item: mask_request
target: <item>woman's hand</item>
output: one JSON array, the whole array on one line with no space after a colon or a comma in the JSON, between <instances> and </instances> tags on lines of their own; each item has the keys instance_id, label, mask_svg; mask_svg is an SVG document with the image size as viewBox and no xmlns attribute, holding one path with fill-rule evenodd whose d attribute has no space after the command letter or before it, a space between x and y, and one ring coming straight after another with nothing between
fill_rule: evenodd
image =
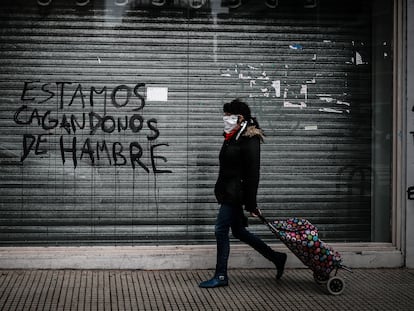
<instances>
[{"instance_id":1,"label":"woman's hand","mask_svg":"<svg viewBox=\"0 0 414 311\"><path fill-rule=\"evenodd\" d=\"M262 214L260 209L256 208L256 209L250 212L251 216L256 217L258 217Z\"/></svg>"}]
</instances>

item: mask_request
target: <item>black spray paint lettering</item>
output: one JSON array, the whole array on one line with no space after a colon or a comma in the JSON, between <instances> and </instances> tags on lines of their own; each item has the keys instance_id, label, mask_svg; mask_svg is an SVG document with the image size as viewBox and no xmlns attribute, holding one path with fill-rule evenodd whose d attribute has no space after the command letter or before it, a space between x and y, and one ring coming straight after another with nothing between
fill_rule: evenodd
<instances>
[{"instance_id":1,"label":"black spray paint lettering","mask_svg":"<svg viewBox=\"0 0 414 311\"><path fill-rule=\"evenodd\" d=\"M414 200L414 186L411 186L407 188L407 196L408 200Z\"/></svg>"},{"instance_id":2,"label":"black spray paint lettering","mask_svg":"<svg viewBox=\"0 0 414 311\"><path fill-rule=\"evenodd\" d=\"M145 170L148 174L150 170L141 159L144 153L141 145L137 142L130 142L127 152L125 149L124 144L117 142L109 143L104 140L96 142L95 147L94 148L91 141L88 137L82 145L78 143L77 136L73 137L70 143L65 143L63 135L60 138L60 151L63 164L70 158L75 168L77 167L78 159L81 160L87 157L91 161L92 165L95 165L96 161L105 158L108 160L110 165L119 166L124 166L129 164L134 169L138 166ZM151 169L154 174L163 173L172 173L172 170L162 170L156 167L156 159L160 159L167 163L167 158L156 154L156 149L163 146L170 146L165 143L163 144L159 144L151 145L150 149Z\"/></svg>"},{"instance_id":3,"label":"black spray paint lettering","mask_svg":"<svg viewBox=\"0 0 414 311\"><path fill-rule=\"evenodd\" d=\"M96 164L96 160L100 160L105 158L109 161L109 165L120 166L124 166L128 164L134 169L138 166L145 170L148 174L150 171L147 166L142 162L141 158L144 153L143 149L139 142L130 142L128 151L126 152L123 144L119 142L108 143L104 140L96 142L95 148L92 147L92 143L89 137L83 143L81 148L79 144L76 136L72 137L72 141L68 144L64 142L64 136L60 136L60 152L63 165L66 162L69 154L73 165L76 168L78 164L78 158L81 160L87 156L91 162L92 166ZM47 137L52 133L38 135L28 134L23 134L23 153L20 161L22 162L27 158L32 150L35 155L47 154L47 149L43 147L47 144ZM173 173L169 170L162 170L157 168L156 161L158 159L168 162L166 158L156 154L156 149L162 146L170 146L167 143L150 145L150 155L152 171L154 174L161 173ZM148 140L152 139L149 136Z\"/></svg>"},{"instance_id":4,"label":"black spray paint lettering","mask_svg":"<svg viewBox=\"0 0 414 311\"><path fill-rule=\"evenodd\" d=\"M81 113L81 118L73 114L70 115L62 114L58 117L51 117L52 111L48 110L43 114L36 108L30 110L27 105L23 105L18 108L14 115L14 122L19 125L36 125L40 127L45 131L57 128L62 128L69 134L74 133L78 130L84 130L87 124L90 131L89 135L95 135L99 129L103 133L110 134L114 132L120 132L129 130L134 133L137 133L144 128L144 118L138 114L133 114L132 116L114 117L109 115L103 116L94 112L90 112L87 118L85 113ZM146 121L147 128L154 132L150 135L147 135L149 140L157 139L160 133L156 126L157 120L153 118Z\"/></svg>"},{"instance_id":5,"label":"black spray paint lettering","mask_svg":"<svg viewBox=\"0 0 414 311\"><path fill-rule=\"evenodd\" d=\"M45 134L35 135L37 136L30 134L24 134L23 137L23 153L21 158L21 162L23 162L29 154L32 149L34 150L34 154L37 155L46 154L48 150L43 148L43 144L47 142L46 135L52 135L50 134Z\"/></svg>"},{"instance_id":6,"label":"black spray paint lettering","mask_svg":"<svg viewBox=\"0 0 414 311\"><path fill-rule=\"evenodd\" d=\"M52 100L56 97L58 106L62 110L65 106L69 107L76 103L80 103L83 109L87 106L94 107L96 95L103 97L104 112L106 113L107 100L108 96L108 88L105 86L98 88L94 86L87 88L83 87L81 83L77 83L75 88L69 88L75 83L69 82L40 83L39 81L25 81L24 84L22 93L20 98L22 102L34 102L39 104L43 104ZM132 88L126 85L117 85L111 92L110 97L112 105L117 108L136 105L131 111L138 111L143 109L145 105L145 97L140 93L140 89L145 87L145 83L138 83ZM137 100L137 103L131 104L132 99ZM67 97L71 97L69 101L66 99ZM89 92L89 97L85 95Z\"/></svg>"},{"instance_id":7,"label":"black spray paint lettering","mask_svg":"<svg viewBox=\"0 0 414 311\"><path fill-rule=\"evenodd\" d=\"M126 131L137 133L144 129L150 132L145 137L150 144L146 152L139 141L133 141L128 143L114 142L109 142L104 139L93 142L91 138L82 135L83 143L78 141L77 136L70 136L68 140L63 134L59 139L59 148L63 165L70 158L74 167L77 167L79 160L88 159L92 165L96 165L97 161L107 160L109 165L120 166L130 165L134 169L139 167L148 173L152 170L153 174L166 173L172 173L171 170L157 168L157 161L168 162L166 157L158 155L160 147L169 147L168 143L152 144L160 135L156 118L145 120L143 116L136 113L145 106L145 99L138 90L146 84L142 83L136 84L134 88L124 85L116 86L111 93L111 104L118 109L124 108L131 103L131 97L139 98L139 104L128 108L134 112L130 115L118 116L107 115L105 111L103 115L93 111L85 112L87 105L84 89L79 82L71 96L70 101L64 102L65 94L65 87L72 84L71 82L37 83L30 81L24 83L21 99L22 103L42 104L54 98L58 98L58 107L62 110L66 107L70 107L75 101L81 103L82 112L77 115L47 110L43 113L40 108L31 108L25 104L18 108L14 115L14 122L19 125L37 127L49 133L45 134L24 134L21 163L29 156L31 152L35 155L42 155L47 153L47 136L53 135L49 130L62 129L69 134L75 134L81 130L86 130L89 135L118 133ZM89 96L89 107L94 107L94 94L103 95L105 104L107 96L107 87L98 88L91 86ZM35 91L36 87L48 96L44 98L38 98L33 95L39 93ZM150 163L147 165L141 160L147 152ZM57 88L57 92L51 90L54 84Z\"/></svg>"}]
</instances>

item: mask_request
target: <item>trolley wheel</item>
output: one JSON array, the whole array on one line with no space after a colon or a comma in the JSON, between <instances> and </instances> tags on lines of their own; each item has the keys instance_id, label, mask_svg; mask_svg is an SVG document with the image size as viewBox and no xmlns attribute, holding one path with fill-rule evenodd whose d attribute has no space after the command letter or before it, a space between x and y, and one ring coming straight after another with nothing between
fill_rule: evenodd
<instances>
[{"instance_id":1,"label":"trolley wheel","mask_svg":"<svg viewBox=\"0 0 414 311\"><path fill-rule=\"evenodd\" d=\"M314 272L313 275L315 282L319 285L323 285L327 283L329 279L329 275L317 273L318 272Z\"/></svg>"},{"instance_id":2,"label":"trolley wheel","mask_svg":"<svg viewBox=\"0 0 414 311\"><path fill-rule=\"evenodd\" d=\"M330 278L327 283L327 289L330 294L334 295L338 295L342 293L345 287L345 285L344 280L339 277L335 277L337 276Z\"/></svg>"}]
</instances>

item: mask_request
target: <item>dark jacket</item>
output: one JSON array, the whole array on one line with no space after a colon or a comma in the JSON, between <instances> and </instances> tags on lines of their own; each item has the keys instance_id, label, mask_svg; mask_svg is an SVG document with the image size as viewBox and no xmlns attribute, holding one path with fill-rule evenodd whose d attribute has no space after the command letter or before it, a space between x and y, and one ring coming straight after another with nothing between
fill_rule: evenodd
<instances>
[{"instance_id":1,"label":"dark jacket","mask_svg":"<svg viewBox=\"0 0 414 311\"><path fill-rule=\"evenodd\" d=\"M215 186L215 196L219 204L225 203L237 206L242 206L249 212L254 211L257 207L256 199L260 172L260 145L263 135L261 130L253 126L248 126L241 134L238 138L235 134L231 139L224 142L219 155L219 163L220 163L218 179Z\"/></svg>"}]
</instances>

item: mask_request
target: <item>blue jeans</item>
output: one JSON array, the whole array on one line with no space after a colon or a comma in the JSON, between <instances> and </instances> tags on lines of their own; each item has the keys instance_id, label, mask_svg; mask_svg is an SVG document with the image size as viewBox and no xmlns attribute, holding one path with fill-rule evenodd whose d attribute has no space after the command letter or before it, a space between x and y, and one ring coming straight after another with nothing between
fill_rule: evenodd
<instances>
[{"instance_id":1,"label":"blue jeans","mask_svg":"<svg viewBox=\"0 0 414 311\"><path fill-rule=\"evenodd\" d=\"M249 245L261 254L267 259L273 262L277 260L278 253L274 251L265 243L259 238L247 230L245 226L246 225L245 218L242 207L238 206L232 206L228 204L222 204L219 210L215 226L215 232L217 248L216 276L221 275L227 276L227 269L230 250L230 245L229 232L231 227L233 236L243 242Z\"/></svg>"}]
</instances>

